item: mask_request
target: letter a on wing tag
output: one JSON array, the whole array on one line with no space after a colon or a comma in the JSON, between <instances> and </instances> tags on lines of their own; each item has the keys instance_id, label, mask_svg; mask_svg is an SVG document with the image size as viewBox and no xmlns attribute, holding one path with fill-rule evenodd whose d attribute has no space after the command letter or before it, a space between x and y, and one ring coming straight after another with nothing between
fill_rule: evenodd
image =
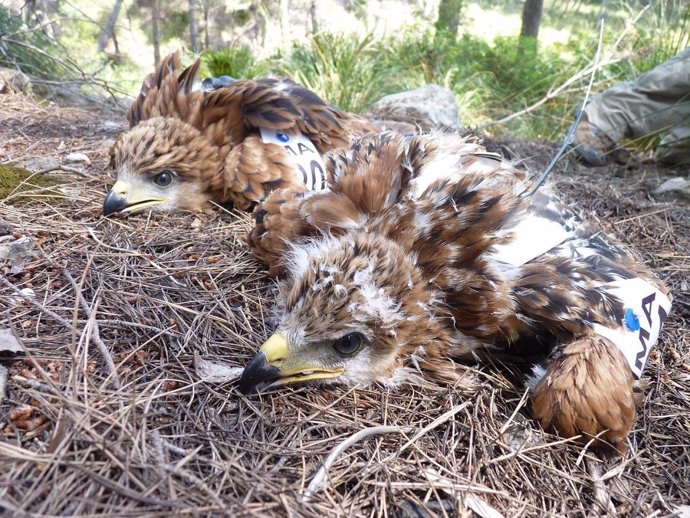
<instances>
[{"instance_id":1,"label":"letter a on wing tag","mask_svg":"<svg viewBox=\"0 0 690 518\"><path fill-rule=\"evenodd\" d=\"M671 300L654 286L639 277L612 282L606 285L607 292L616 296L623 302L625 314L621 327L614 329L597 324L593 327L596 333L612 341L622 352L629 364L636 378L640 377L644 369L648 357L659 336L661 328L671 309Z\"/></svg>"},{"instance_id":2,"label":"letter a on wing tag","mask_svg":"<svg viewBox=\"0 0 690 518\"><path fill-rule=\"evenodd\" d=\"M294 164L298 176L304 183L308 190L313 190L317 191L327 189L326 170L324 163L318 151L309 138L296 129L292 130L277 130L266 128L260 128L261 139L265 143L269 143L278 145L284 148Z\"/></svg>"}]
</instances>

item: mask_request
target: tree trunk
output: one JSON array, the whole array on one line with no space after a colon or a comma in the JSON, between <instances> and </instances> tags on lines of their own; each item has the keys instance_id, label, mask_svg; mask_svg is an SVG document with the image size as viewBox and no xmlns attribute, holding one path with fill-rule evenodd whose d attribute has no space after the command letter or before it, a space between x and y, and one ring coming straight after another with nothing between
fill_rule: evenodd
<instances>
[{"instance_id":1,"label":"tree trunk","mask_svg":"<svg viewBox=\"0 0 690 518\"><path fill-rule=\"evenodd\" d=\"M210 49L209 22L209 16L210 6L208 2L204 2L204 38L205 44L204 49Z\"/></svg>"},{"instance_id":2,"label":"tree trunk","mask_svg":"<svg viewBox=\"0 0 690 518\"><path fill-rule=\"evenodd\" d=\"M98 48L100 52L104 51L106 46L114 31L115 24L119 15L123 2L123 0L116 0L112 11L102 35L99 41Z\"/></svg>"},{"instance_id":3,"label":"tree trunk","mask_svg":"<svg viewBox=\"0 0 690 518\"><path fill-rule=\"evenodd\" d=\"M318 24L317 11L316 0L311 0L310 5L311 30L312 33L314 34L318 32Z\"/></svg>"},{"instance_id":4,"label":"tree trunk","mask_svg":"<svg viewBox=\"0 0 690 518\"><path fill-rule=\"evenodd\" d=\"M525 0L522 17L522 23L518 51L518 55L524 55L525 51L536 53L538 48L538 36L543 8L543 0Z\"/></svg>"},{"instance_id":5,"label":"tree trunk","mask_svg":"<svg viewBox=\"0 0 690 518\"><path fill-rule=\"evenodd\" d=\"M543 0L525 0L522 17L522 24L520 36L523 37L527 37L538 38L539 31L543 8Z\"/></svg>"},{"instance_id":6,"label":"tree trunk","mask_svg":"<svg viewBox=\"0 0 690 518\"><path fill-rule=\"evenodd\" d=\"M438 10L438 17L435 26L437 39L443 35L449 35L454 41L456 38L460 20L461 10L463 2L462 0L441 0Z\"/></svg>"},{"instance_id":7,"label":"tree trunk","mask_svg":"<svg viewBox=\"0 0 690 518\"><path fill-rule=\"evenodd\" d=\"M160 18L160 7L159 0L153 0L152 5L152 36L154 51L154 61L156 66L160 61L160 32L159 28Z\"/></svg>"},{"instance_id":8,"label":"tree trunk","mask_svg":"<svg viewBox=\"0 0 690 518\"><path fill-rule=\"evenodd\" d=\"M194 53L199 52L198 33L196 18L196 0L189 0L189 14L190 32L191 48Z\"/></svg>"},{"instance_id":9,"label":"tree trunk","mask_svg":"<svg viewBox=\"0 0 690 518\"><path fill-rule=\"evenodd\" d=\"M289 4L288 0L280 0L280 16L281 38L282 48L283 52L287 53L289 49Z\"/></svg>"},{"instance_id":10,"label":"tree trunk","mask_svg":"<svg viewBox=\"0 0 690 518\"><path fill-rule=\"evenodd\" d=\"M254 38L254 43L258 48L262 48L265 46L266 36L267 17L265 13L265 9L262 4L262 0L253 0L249 6L249 10L252 14L252 17L255 21L253 28Z\"/></svg>"}]
</instances>

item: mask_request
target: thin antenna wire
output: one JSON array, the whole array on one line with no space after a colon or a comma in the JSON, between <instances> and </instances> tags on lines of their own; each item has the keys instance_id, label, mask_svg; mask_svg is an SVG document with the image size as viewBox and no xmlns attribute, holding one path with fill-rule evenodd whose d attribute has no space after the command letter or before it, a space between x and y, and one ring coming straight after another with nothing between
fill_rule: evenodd
<instances>
[{"instance_id":1,"label":"thin antenna wire","mask_svg":"<svg viewBox=\"0 0 690 518\"><path fill-rule=\"evenodd\" d=\"M603 18L600 23L600 31L598 45L588 87L584 99L574 122L571 126L566 136L562 145L547 167L541 174L531 189L522 193L519 198L526 198L532 196L541 186L546 180L552 171L556 164L564 154L566 149L572 142L575 131L581 120L592 89L594 79L598 68L603 38L604 24Z\"/></svg>"}]
</instances>

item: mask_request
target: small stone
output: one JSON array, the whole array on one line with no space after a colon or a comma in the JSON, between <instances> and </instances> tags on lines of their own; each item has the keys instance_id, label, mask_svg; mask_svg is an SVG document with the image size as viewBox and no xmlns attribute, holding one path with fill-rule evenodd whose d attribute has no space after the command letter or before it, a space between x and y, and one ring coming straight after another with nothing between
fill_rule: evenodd
<instances>
[{"instance_id":1,"label":"small stone","mask_svg":"<svg viewBox=\"0 0 690 518\"><path fill-rule=\"evenodd\" d=\"M103 125L103 129L109 132L120 132L124 130L124 126L120 123L112 120L106 120L102 123Z\"/></svg>"},{"instance_id":2,"label":"small stone","mask_svg":"<svg viewBox=\"0 0 690 518\"><path fill-rule=\"evenodd\" d=\"M223 362L214 362L202 358L199 353L195 351L194 358L195 369L198 376L206 382L217 383L223 383L237 380L241 375L244 369L243 367L235 367Z\"/></svg>"},{"instance_id":3,"label":"small stone","mask_svg":"<svg viewBox=\"0 0 690 518\"><path fill-rule=\"evenodd\" d=\"M16 294L9 297L9 300L15 304L26 304L26 298ZM21 295L31 298L35 298L35 291L31 288L24 288L20 290ZM0 344L2 340L2 333L0 330Z\"/></svg>"},{"instance_id":4,"label":"small stone","mask_svg":"<svg viewBox=\"0 0 690 518\"><path fill-rule=\"evenodd\" d=\"M682 177L675 177L665 181L658 187L653 191L656 194L661 194L670 191L678 190L682 190L690 187L690 180Z\"/></svg>"},{"instance_id":5,"label":"small stone","mask_svg":"<svg viewBox=\"0 0 690 518\"><path fill-rule=\"evenodd\" d=\"M19 235L13 242L0 244L0 261L5 260L16 260L24 258L33 258L36 254L34 241L28 237Z\"/></svg>"},{"instance_id":6,"label":"small stone","mask_svg":"<svg viewBox=\"0 0 690 518\"><path fill-rule=\"evenodd\" d=\"M76 199L80 196L82 192L79 187L69 186L63 186L59 188L60 192L64 194L67 198L72 200Z\"/></svg>"},{"instance_id":7,"label":"small stone","mask_svg":"<svg viewBox=\"0 0 690 518\"><path fill-rule=\"evenodd\" d=\"M4 329L0 329L0 354L4 355L11 354L16 354L24 352L24 348L12 330L8 328Z\"/></svg>"},{"instance_id":8,"label":"small stone","mask_svg":"<svg viewBox=\"0 0 690 518\"><path fill-rule=\"evenodd\" d=\"M82 153L75 152L69 154L64 157L64 161L67 163L79 163L90 164L90 160L86 154Z\"/></svg>"}]
</instances>

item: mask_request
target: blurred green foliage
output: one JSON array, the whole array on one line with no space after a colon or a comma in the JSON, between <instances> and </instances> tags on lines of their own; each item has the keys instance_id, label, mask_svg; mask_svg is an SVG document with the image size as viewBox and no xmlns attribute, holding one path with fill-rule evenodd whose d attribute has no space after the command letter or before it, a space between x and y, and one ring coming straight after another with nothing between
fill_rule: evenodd
<instances>
[{"instance_id":1,"label":"blurred green foliage","mask_svg":"<svg viewBox=\"0 0 690 518\"><path fill-rule=\"evenodd\" d=\"M601 91L618 82L632 79L690 45L690 7L686 0L559 0L547 1L541 27L560 32L563 43L544 44L518 52L518 36L487 39L487 35L468 31L469 24L461 23L458 31L446 30L432 19L412 19L408 27L384 38L370 34L312 34L307 41L264 58L260 51L238 43L220 50L206 52L203 57L205 67L213 76L228 75L241 79L275 74L292 78L345 110L360 112L385 95L429 83L439 84L454 92L465 124L472 127L486 124L530 107L590 64L597 48L597 20L606 18L604 46L609 58L620 58L598 71L594 92ZM23 26L21 18L0 5L0 65L19 68L32 75L58 80L80 72L69 64L96 71L97 77L130 91L140 84L144 72L132 56L96 53L96 42L110 10L104 7L94 21L64 17L57 32ZM503 125L488 127L492 133L507 132L523 137L560 140L571 123L588 80L586 76L540 106ZM161 3L161 39L182 46L189 14L176 3ZM143 2L131 2L119 22L138 34L143 47L150 38L151 9ZM519 16L522 0L477 0L473 8L485 9L490 24L492 13ZM231 12L237 24L250 23L256 14L247 9ZM353 13L365 18L368 4L366 0L353 0L348 3ZM470 2L445 1L446 6L463 5L466 15ZM644 13L633 26L631 22L640 12Z\"/></svg>"},{"instance_id":2,"label":"blurred green foliage","mask_svg":"<svg viewBox=\"0 0 690 518\"><path fill-rule=\"evenodd\" d=\"M265 75L270 71L269 61L257 59L251 49L247 46L238 44L218 51L207 51L203 56L203 60L211 75L216 77L224 75L228 75L237 79L249 79Z\"/></svg>"},{"instance_id":3,"label":"blurred green foliage","mask_svg":"<svg viewBox=\"0 0 690 518\"><path fill-rule=\"evenodd\" d=\"M476 127L528 108L592 63L597 44L597 19L606 14L605 48L611 48L620 39L614 55L621 58L598 72L595 93L621 81L632 79L690 45L690 6L677 0L646 2L639 0L622 0L608 3L606 12L599 1L580 2L554 2L552 8L546 10L543 25L567 30L570 35L567 42L519 49L519 37L500 37L489 43L482 35L460 31L459 36L447 30L421 30L413 25L409 29L394 36L379 39L371 35L338 35L323 33L312 35L307 44L294 46L285 54L277 54L266 60L257 60L247 46L206 53L206 62L213 75L227 74L237 77L252 77L269 73L287 76L348 111L362 111L384 95L434 82L455 93L465 126ZM539 107L501 126L491 126L490 132L508 132L522 137L560 140L567 130L581 101L588 76L583 78ZM522 3L511 0L482 0L481 6L519 14ZM630 22L642 9L644 15L638 24L630 27Z\"/></svg>"},{"instance_id":4,"label":"blurred green foliage","mask_svg":"<svg viewBox=\"0 0 690 518\"><path fill-rule=\"evenodd\" d=\"M405 89L415 83L414 77L406 72L397 60L385 59L384 50L390 43L386 40L377 40L371 35L336 35L325 33L321 33L311 36L307 45L293 47L289 54L278 60L277 72L290 78L312 90L347 111L361 111L384 95Z\"/></svg>"},{"instance_id":5,"label":"blurred green foliage","mask_svg":"<svg viewBox=\"0 0 690 518\"><path fill-rule=\"evenodd\" d=\"M232 15L234 20L239 26L243 26L250 22L252 15L251 11L248 9L241 9L232 11Z\"/></svg>"},{"instance_id":6,"label":"blurred green foliage","mask_svg":"<svg viewBox=\"0 0 690 518\"><path fill-rule=\"evenodd\" d=\"M7 7L0 5L0 66L21 70L26 73L39 77L49 79L59 78L64 72L54 60L46 59L46 56L52 56L56 49L54 43L48 35L42 30L26 31L20 18Z\"/></svg>"}]
</instances>

